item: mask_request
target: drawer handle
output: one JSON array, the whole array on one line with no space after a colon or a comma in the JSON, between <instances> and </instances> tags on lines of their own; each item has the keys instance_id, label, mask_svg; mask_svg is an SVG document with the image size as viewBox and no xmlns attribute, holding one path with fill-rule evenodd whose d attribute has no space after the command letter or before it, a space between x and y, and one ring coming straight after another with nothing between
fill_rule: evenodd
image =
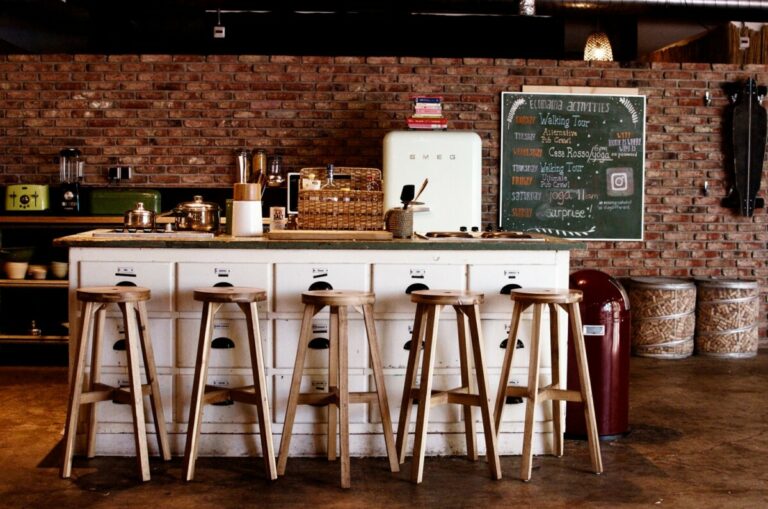
<instances>
[{"instance_id":1,"label":"drawer handle","mask_svg":"<svg viewBox=\"0 0 768 509\"><path fill-rule=\"evenodd\" d=\"M520 285L511 283L512 284L508 284L501 288L501 289L499 293L503 295L509 295L511 291L511 290L516 289L522 288Z\"/></svg>"},{"instance_id":2,"label":"drawer handle","mask_svg":"<svg viewBox=\"0 0 768 509\"><path fill-rule=\"evenodd\" d=\"M228 282L219 282L215 284L214 283L213 287L233 287L234 285Z\"/></svg>"},{"instance_id":3,"label":"drawer handle","mask_svg":"<svg viewBox=\"0 0 768 509\"><path fill-rule=\"evenodd\" d=\"M113 345L113 350L118 351L125 351L126 349L126 340L124 339L118 339Z\"/></svg>"},{"instance_id":4,"label":"drawer handle","mask_svg":"<svg viewBox=\"0 0 768 509\"><path fill-rule=\"evenodd\" d=\"M331 284L327 282L323 281L318 281L311 284L307 290L312 291L333 290L333 288Z\"/></svg>"},{"instance_id":5,"label":"drawer handle","mask_svg":"<svg viewBox=\"0 0 768 509\"><path fill-rule=\"evenodd\" d=\"M225 337L218 337L213 339L211 343L211 348L216 349L231 349L235 348L235 343L232 339Z\"/></svg>"},{"instance_id":6,"label":"drawer handle","mask_svg":"<svg viewBox=\"0 0 768 509\"><path fill-rule=\"evenodd\" d=\"M412 284L406 288L405 292L406 294L410 294L414 291L423 290L429 290L428 286L422 283L414 283Z\"/></svg>"},{"instance_id":7,"label":"drawer handle","mask_svg":"<svg viewBox=\"0 0 768 509\"><path fill-rule=\"evenodd\" d=\"M309 348L317 350L328 349L330 345L329 340L326 338L318 337L311 340L308 345Z\"/></svg>"},{"instance_id":8,"label":"drawer handle","mask_svg":"<svg viewBox=\"0 0 768 509\"><path fill-rule=\"evenodd\" d=\"M407 351L410 351L412 340L408 340L403 346L403 349ZM423 350L425 346L425 341L422 341L421 345Z\"/></svg>"},{"instance_id":9,"label":"drawer handle","mask_svg":"<svg viewBox=\"0 0 768 509\"><path fill-rule=\"evenodd\" d=\"M231 399L227 399L219 402L212 403L213 406L229 406L234 405L234 401Z\"/></svg>"},{"instance_id":10,"label":"drawer handle","mask_svg":"<svg viewBox=\"0 0 768 509\"><path fill-rule=\"evenodd\" d=\"M505 404L519 404L523 403L523 398L516 396L507 396L505 399Z\"/></svg>"},{"instance_id":11,"label":"drawer handle","mask_svg":"<svg viewBox=\"0 0 768 509\"><path fill-rule=\"evenodd\" d=\"M524 343L518 338L516 341L516 349L523 349L524 347ZM508 339L506 338L500 343L499 348L502 349L506 349L508 343Z\"/></svg>"},{"instance_id":12,"label":"drawer handle","mask_svg":"<svg viewBox=\"0 0 768 509\"><path fill-rule=\"evenodd\" d=\"M138 286L133 282L129 281L121 281L115 284L117 285L114 286L129 287L134 287Z\"/></svg>"}]
</instances>

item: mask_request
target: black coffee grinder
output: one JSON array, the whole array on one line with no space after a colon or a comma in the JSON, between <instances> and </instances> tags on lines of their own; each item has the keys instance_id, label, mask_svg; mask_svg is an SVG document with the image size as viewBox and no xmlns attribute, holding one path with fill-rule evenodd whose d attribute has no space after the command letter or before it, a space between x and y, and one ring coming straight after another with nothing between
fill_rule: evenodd
<instances>
[{"instance_id":1,"label":"black coffee grinder","mask_svg":"<svg viewBox=\"0 0 768 509\"><path fill-rule=\"evenodd\" d=\"M78 149L72 148L65 148L60 153L60 178L61 184L59 194L59 204L62 211L69 212L79 212L80 208L80 188L79 184L83 176L84 161L81 153Z\"/></svg>"}]
</instances>

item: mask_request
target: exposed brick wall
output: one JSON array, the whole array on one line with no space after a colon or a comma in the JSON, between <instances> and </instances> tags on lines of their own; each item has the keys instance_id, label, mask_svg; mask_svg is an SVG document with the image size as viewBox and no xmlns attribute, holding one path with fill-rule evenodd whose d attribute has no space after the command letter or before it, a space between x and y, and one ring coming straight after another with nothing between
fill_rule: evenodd
<instances>
[{"instance_id":1,"label":"exposed brick wall","mask_svg":"<svg viewBox=\"0 0 768 509\"><path fill-rule=\"evenodd\" d=\"M645 241L641 242L590 242L587 249L573 252L573 268L595 267L617 276L647 275L757 277L762 289L761 339L765 345L765 293L768 286L766 213L762 208L751 218L740 217L719 204L729 184L721 130L727 101L721 85L754 76L761 85L768 81L768 66L659 63L626 68L618 64L573 61L461 58L134 55L0 55L0 182L56 182L58 169L53 159L62 147L77 146L86 154L87 184L103 185L107 165L132 165L135 176L131 185L227 187L234 178L233 149L240 146L282 151L289 170L332 161L340 165L381 166L381 140L387 131L405 128L404 118L411 113L410 96L418 93L443 94L450 128L475 130L484 139L483 221L495 223L498 209L500 91L520 91L522 85L637 87L647 98ZM712 95L712 106L704 106L703 95L707 89ZM703 181L709 180L710 197L701 192Z\"/></svg>"}]
</instances>

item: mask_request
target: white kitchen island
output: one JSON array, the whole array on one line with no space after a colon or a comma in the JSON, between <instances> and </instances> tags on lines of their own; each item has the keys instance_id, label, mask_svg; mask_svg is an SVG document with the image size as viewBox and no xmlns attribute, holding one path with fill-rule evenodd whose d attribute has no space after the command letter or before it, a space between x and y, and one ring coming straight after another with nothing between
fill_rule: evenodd
<instances>
[{"instance_id":1,"label":"white kitchen island","mask_svg":"<svg viewBox=\"0 0 768 509\"><path fill-rule=\"evenodd\" d=\"M481 306L486 358L493 404L511 316L511 300L502 290L510 286L568 288L569 251L582 245L555 239L524 241L464 239L371 241L272 241L266 238L235 239L226 235L204 240L142 239L139 235L104 239L87 232L57 239L56 245L70 247L70 351L77 339L78 310L74 290L82 286L133 284L150 288L153 296L148 304L150 325L172 450L183 455L201 307L192 297L193 288L225 284L266 288L269 300L259 304L260 324L265 355L275 444L279 445L301 318L300 293L312 287L364 290L376 293L375 315L393 424L396 429L415 305L410 302L407 289L438 288L466 289L485 293L485 303ZM255 408L236 403L205 407L200 455L261 455ZM236 387L251 384L244 318L237 308L224 308L216 318L208 384ZM106 455L134 455L130 407L115 403L98 404L97 454ZM427 455L463 455L465 450L461 407L450 405L435 408L430 416ZM350 410L350 451L355 456L385 455L377 408L354 404ZM324 455L326 408L302 407L297 412L291 455ZM456 324L452 313L443 313L434 379L436 388L460 386ZM317 315L313 327L316 339L308 356L302 391L326 391L328 311ZM361 315L350 314L349 389L364 390L373 384ZM122 324L116 309L109 314L102 360L104 383L127 383L125 351L121 350ZM510 400L502 422L499 449L502 454L521 454L524 405ZM534 453L549 453L552 449L552 417L549 403L537 408ZM525 381L530 319L524 315L510 384ZM550 370L545 366L540 384L550 383ZM564 319L560 351L566 353ZM561 380L565 380L566 361L561 363ZM548 367L549 355L543 354L542 361ZM478 443L482 455L484 442L481 436Z\"/></svg>"}]
</instances>

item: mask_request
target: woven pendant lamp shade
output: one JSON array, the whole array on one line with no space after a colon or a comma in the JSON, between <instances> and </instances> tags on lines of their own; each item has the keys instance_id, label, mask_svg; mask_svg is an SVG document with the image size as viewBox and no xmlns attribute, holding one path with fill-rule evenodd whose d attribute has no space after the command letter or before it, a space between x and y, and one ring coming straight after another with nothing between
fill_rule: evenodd
<instances>
[{"instance_id":1,"label":"woven pendant lamp shade","mask_svg":"<svg viewBox=\"0 0 768 509\"><path fill-rule=\"evenodd\" d=\"M584 50L584 61L613 61L612 49L609 38L605 32L593 32L588 36Z\"/></svg>"}]
</instances>

